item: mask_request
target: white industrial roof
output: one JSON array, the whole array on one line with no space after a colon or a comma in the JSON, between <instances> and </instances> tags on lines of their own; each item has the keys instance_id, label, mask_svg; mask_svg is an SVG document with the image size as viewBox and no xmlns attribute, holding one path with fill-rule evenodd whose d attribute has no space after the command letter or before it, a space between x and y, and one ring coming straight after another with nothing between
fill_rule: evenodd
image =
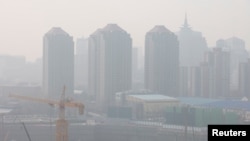
<instances>
[{"instance_id":1,"label":"white industrial roof","mask_svg":"<svg viewBox=\"0 0 250 141\"><path fill-rule=\"evenodd\" d=\"M139 99L145 101L151 102L162 101L177 101L179 100L173 97L163 95L157 94L147 94L143 95L145 94L141 95L143 94L140 94L136 95L128 95L137 99Z\"/></svg>"},{"instance_id":2,"label":"white industrial roof","mask_svg":"<svg viewBox=\"0 0 250 141\"><path fill-rule=\"evenodd\" d=\"M8 113L12 111L12 109L10 109L0 108L0 115L3 114L4 114Z\"/></svg>"}]
</instances>

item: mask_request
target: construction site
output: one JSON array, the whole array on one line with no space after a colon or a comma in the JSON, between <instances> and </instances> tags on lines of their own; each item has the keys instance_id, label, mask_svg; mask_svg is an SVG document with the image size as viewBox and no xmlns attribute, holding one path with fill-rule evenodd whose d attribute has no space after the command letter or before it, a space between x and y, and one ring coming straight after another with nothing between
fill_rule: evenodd
<instances>
[{"instance_id":1,"label":"construction site","mask_svg":"<svg viewBox=\"0 0 250 141\"><path fill-rule=\"evenodd\" d=\"M221 101L212 99L192 98L176 98L154 94L129 94L123 97L122 103L114 107L110 108L106 114L102 114L95 111L95 107L96 103L85 101L79 98L74 99L65 97L65 86L58 100L43 97L39 96L35 97L31 95L17 94L12 93L2 98L10 103L0 107L0 140L5 141L150 141L154 140L161 141L169 140L180 141L207 141L207 124L245 124L249 123L250 102L246 101Z\"/></svg>"},{"instance_id":2,"label":"construction site","mask_svg":"<svg viewBox=\"0 0 250 141\"><path fill-rule=\"evenodd\" d=\"M86 112L86 106L84 103L65 98L65 87L59 100L54 100L46 98L40 98L32 96L13 94L9 94L8 97L14 106L15 107L5 106L0 107L0 116L1 120L0 127L0 140L5 141L119 141L151 141L157 139L158 141L169 140L183 141L206 140L206 128L202 127L197 127L173 125L167 124L160 122L128 119L124 118L114 118L103 115L100 115L89 111L90 107Z\"/></svg>"}]
</instances>

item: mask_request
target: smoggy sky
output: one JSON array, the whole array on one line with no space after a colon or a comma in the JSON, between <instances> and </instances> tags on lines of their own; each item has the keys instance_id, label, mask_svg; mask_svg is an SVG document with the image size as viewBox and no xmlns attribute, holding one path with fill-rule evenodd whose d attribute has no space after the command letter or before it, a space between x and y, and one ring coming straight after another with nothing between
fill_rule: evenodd
<instances>
[{"instance_id":1,"label":"smoggy sky","mask_svg":"<svg viewBox=\"0 0 250 141\"><path fill-rule=\"evenodd\" d=\"M170 31L177 32L184 22L185 11L188 16L188 21L193 30L200 31L206 39L209 46L214 46L216 41L221 38L226 39L230 37L235 36L245 40L247 49L250 49L250 0L0 0L0 54L20 55L24 55L28 61L33 61L37 58L42 56L42 39L44 34L51 28L55 26L63 28L67 32L76 39L83 36L87 37L94 32L97 28L101 28L110 23L116 23L130 34L133 39L133 45L143 47L145 34L156 25L165 25Z\"/></svg>"}]
</instances>

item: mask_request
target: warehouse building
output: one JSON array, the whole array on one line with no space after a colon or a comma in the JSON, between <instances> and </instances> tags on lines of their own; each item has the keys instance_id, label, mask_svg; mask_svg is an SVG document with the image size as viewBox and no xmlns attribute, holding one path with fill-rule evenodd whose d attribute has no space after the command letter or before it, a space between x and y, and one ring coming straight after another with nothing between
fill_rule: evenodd
<instances>
[{"instance_id":1,"label":"warehouse building","mask_svg":"<svg viewBox=\"0 0 250 141\"><path fill-rule=\"evenodd\" d=\"M179 104L179 100L175 98L163 95L157 94L141 94L135 95L137 94L133 94L131 95L126 95L125 100L127 105L131 106L132 108L132 114L134 118L139 119L152 119L152 120L164 118L165 113L168 106L176 106Z\"/></svg>"}]
</instances>

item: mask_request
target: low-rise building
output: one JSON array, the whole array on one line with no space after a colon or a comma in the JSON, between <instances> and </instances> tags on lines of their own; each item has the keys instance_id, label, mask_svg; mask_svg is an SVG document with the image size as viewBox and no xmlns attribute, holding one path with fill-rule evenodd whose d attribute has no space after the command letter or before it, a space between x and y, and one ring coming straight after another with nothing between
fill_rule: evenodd
<instances>
[{"instance_id":1,"label":"low-rise building","mask_svg":"<svg viewBox=\"0 0 250 141\"><path fill-rule=\"evenodd\" d=\"M179 100L175 98L159 94L137 94L139 95L134 94L132 95L126 95L126 104L132 107L132 113L134 118L139 119L156 119L161 118L165 116L166 108L169 106L177 105L179 104Z\"/></svg>"}]
</instances>

